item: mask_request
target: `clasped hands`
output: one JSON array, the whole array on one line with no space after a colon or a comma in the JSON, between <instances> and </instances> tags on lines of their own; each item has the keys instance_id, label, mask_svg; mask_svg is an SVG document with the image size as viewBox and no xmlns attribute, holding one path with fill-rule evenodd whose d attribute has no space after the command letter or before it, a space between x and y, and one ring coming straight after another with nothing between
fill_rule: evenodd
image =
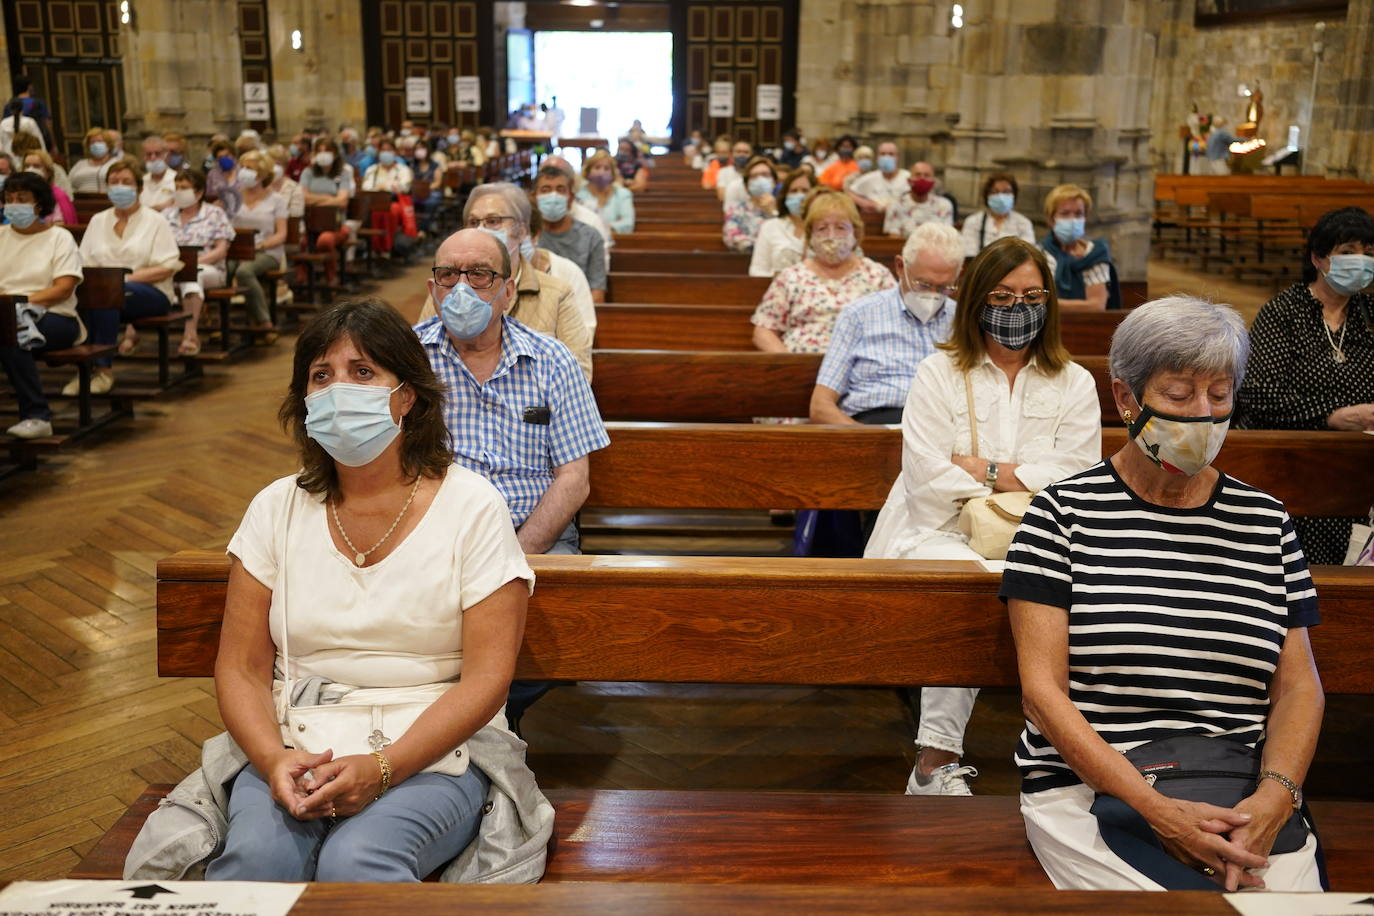
<instances>
[{"instance_id":1,"label":"clasped hands","mask_svg":"<svg viewBox=\"0 0 1374 916\"><path fill-rule=\"evenodd\" d=\"M1264 880L1249 870L1267 868L1269 852L1279 831L1292 813L1289 796L1284 791L1281 798L1262 782L1255 792L1232 808L1163 797L1159 808L1146 818L1168 853L1179 861L1198 868L1230 892L1247 887L1264 888Z\"/></svg>"},{"instance_id":2,"label":"clasped hands","mask_svg":"<svg viewBox=\"0 0 1374 916\"><path fill-rule=\"evenodd\" d=\"M285 748L271 762L267 778L274 800L299 820L311 820L329 817L345 817L355 815L378 796L382 781L380 765L373 755L351 755L335 759L331 749L317 754Z\"/></svg>"}]
</instances>

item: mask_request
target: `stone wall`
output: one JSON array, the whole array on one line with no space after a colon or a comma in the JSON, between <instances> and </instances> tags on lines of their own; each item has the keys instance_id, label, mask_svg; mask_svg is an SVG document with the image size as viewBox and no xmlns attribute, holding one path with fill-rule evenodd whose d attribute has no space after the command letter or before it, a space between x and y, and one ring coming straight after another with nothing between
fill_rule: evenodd
<instances>
[{"instance_id":1,"label":"stone wall","mask_svg":"<svg viewBox=\"0 0 1374 916\"><path fill-rule=\"evenodd\" d=\"M273 93L279 135L287 137L306 126L336 130L343 123L362 129L367 121L360 4L355 0L272 0L268 4L272 53ZM290 35L295 29L302 30L302 50L291 50Z\"/></svg>"},{"instance_id":2,"label":"stone wall","mask_svg":"<svg viewBox=\"0 0 1374 916\"><path fill-rule=\"evenodd\" d=\"M0 98L8 99L13 96L10 72L10 64L8 56L8 49L6 29L0 26Z\"/></svg>"},{"instance_id":3,"label":"stone wall","mask_svg":"<svg viewBox=\"0 0 1374 916\"><path fill-rule=\"evenodd\" d=\"M1225 117L1233 126L1243 122L1248 100L1237 94L1240 83L1262 89L1264 112L1259 134L1274 150L1286 144L1289 124L1301 125L1308 173L1323 174L1332 168L1334 117L1348 56L1346 19L1338 14L1283 17L1232 25L1196 27L1193 20L1194 0L1165 0L1161 26L1151 118L1151 161L1158 172L1179 172L1182 166L1182 141L1177 133L1195 103L1199 111ZM1351 16L1374 5L1374 0L1351 0ZM1312 45L1318 37L1324 47L1319 61ZM1312 106L1314 68L1317 76L1315 102Z\"/></svg>"}]
</instances>

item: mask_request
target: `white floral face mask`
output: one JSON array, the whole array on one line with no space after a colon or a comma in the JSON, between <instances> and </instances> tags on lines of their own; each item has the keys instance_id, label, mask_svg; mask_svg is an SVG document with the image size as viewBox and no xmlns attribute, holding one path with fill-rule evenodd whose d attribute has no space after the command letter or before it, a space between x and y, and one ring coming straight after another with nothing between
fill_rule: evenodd
<instances>
[{"instance_id":1,"label":"white floral face mask","mask_svg":"<svg viewBox=\"0 0 1374 916\"><path fill-rule=\"evenodd\" d=\"M1233 411L1220 418L1205 416L1182 417L1164 414L1142 405L1141 414L1128 427L1129 435L1152 462L1167 472L1180 475L1193 476L1210 466L1224 443Z\"/></svg>"}]
</instances>

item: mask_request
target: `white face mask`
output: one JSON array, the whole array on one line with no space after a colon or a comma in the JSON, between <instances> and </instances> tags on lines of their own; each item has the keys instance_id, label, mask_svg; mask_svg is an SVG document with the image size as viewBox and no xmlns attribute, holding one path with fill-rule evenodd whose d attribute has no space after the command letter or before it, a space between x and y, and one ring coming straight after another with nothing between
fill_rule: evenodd
<instances>
[{"instance_id":1,"label":"white face mask","mask_svg":"<svg viewBox=\"0 0 1374 916\"><path fill-rule=\"evenodd\" d=\"M239 187L246 190L258 187L259 183L259 176L256 171L245 169L241 169L237 175L236 180Z\"/></svg>"},{"instance_id":2,"label":"white face mask","mask_svg":"<svg viewBox=\"0 0 1374 916\"><path fill-rule=\"evenodd\" d=\"M1163 414L1143 404L1141 413L1128 427L1129 434L1149 460L1167 472L1178 475L1194 476L1209 466L1222 448L1233 413L1219 419L1210 416L1184 417Z\"/></svg>"},{"instance_id":3,"label":"white face mask","mask_svg":"<svg viewBox=\"0 0 1374 916\"><path fill-rule=\"evenodd\" d=\"M923 324L928 322L944 307L945 297L939 293L928 293L907 289L902 291L902 300L908 311Z\"/></svg>"},{"instance_id":4,"label":"white face mask","mask_svg":"<svg viewBox=\"0 0 1374 916\"><path fill-rule=\"evenodd\" d=\"M334 163L334 153L327 151L321 151L314 156L314 163L322 169L327 170L331 168Z\"/></svg>"},{"instance_id":5,"label":"white face mask","mask_svg":"<svg viewBox=\"0 0 1374 916\"><path fill-rule=\"evenodd\" d=\"M282 165L278 164L274 166L274 181L278 180L282 178L284 174L284 169Z\"/></svg>"},{"instance_id":6,"label":"white face mask","mask_svg":"<svg viewBox=\"0 0 1374 916\"><path fill-rule=\"evenodd\" d=\"M197 201L195 189L179 189L175 191L175 202L178 209L186 209L195 205Z\"/></svg>"}]
</instances>

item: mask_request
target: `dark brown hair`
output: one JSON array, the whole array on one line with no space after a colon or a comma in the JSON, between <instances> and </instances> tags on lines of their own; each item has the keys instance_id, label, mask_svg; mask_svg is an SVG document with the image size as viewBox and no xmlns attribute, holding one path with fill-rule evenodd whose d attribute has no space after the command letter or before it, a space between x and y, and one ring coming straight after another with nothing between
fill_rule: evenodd
<instances>
[{"instance_id":1,"label":"dark brown hair","mask_svg":"<svg viewBox=\"0 0 1374 916\"><path fill-rule=\"evenodd\" d=\"M279 421L296 442L303 469L297 479L297 485L311 494L325 494L336 502L342 499L334 459L306 433L306 405L311 365L340 340L347 337L362 354L409 386L416 400L401 426L401 471L410 482L421 476L440 479L453 460L451 441L444 418L445 389L437 380L423 346L414 332L394 308L378 298L368 297L342 301L307 324L297 340L289 390L279 410Z\"/></svg>"},{"instance_id":2,"label":"dark brown hair","mask_svg":"<svg viewBox=\"0 0 1374 916\"><path fill-rule=\"evenodd\" d=\"M206 190L206 181L204 175L198 171L188 167L184 167L177 171L175 177L175 182L185 181L191 184L193 189L199 192L203 195Z\"/></svg>"},{"instance_id":3,"label":"dark brown hair","mask_svg":"<svg viewBox=\"0 0 1374 916\"><path fill-rule=\"evenodd\" d=\"M982 189L982 199L986 203L988 197L992 192L993 187L999 182L1005 182L1011 185L1012 192L1013 196L1019 196L1019 186L1014 176L1009 173L994 173L987 178L984 183Z\"/></svg>"},{"instance_id":4,"label":"dark brown hair","mask_svg":"<svg viewBox=\"0 0 1374 916\"><path fill-rule=\"evenodd\" d=\"M1043 286L1048 292L1046 321L1042 331L1030 345L1031 353L1045 374L1055 374L1070 362L1070 355L1062 343L1059 327L1059 312L1056 286L1045 256L1036 246L1019 238L1009 237L990 242L970 263L960 278L957 305L950 338L939 346L950 353L960 371L969 372L981 362L986 352L980 316L988 306L987 297L1009 273L1029 261L1034 262L1040 273Z\"/></svg>"}]
</instances>

